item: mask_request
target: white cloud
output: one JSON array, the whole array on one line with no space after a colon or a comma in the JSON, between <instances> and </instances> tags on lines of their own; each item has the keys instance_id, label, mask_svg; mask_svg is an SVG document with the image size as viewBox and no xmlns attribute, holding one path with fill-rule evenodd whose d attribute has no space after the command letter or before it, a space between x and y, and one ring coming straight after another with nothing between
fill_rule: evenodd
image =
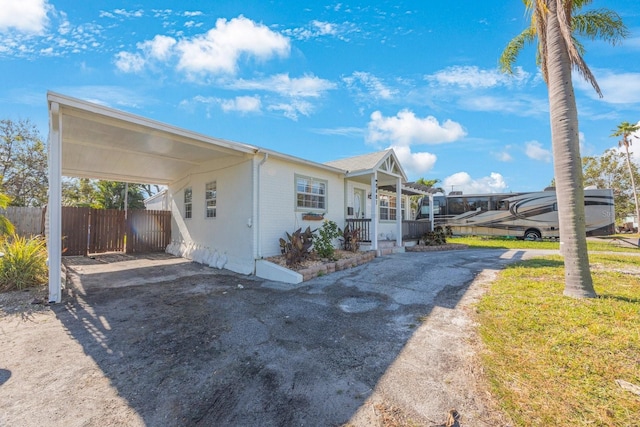
<instances>
[{"instance_id":1,"label":"white cloud","mask_svg":"<svg viewBox=\"0 0 640 427\"><path fill-rule=\"evenodd\" d=\"M525 143L525 154L530 158L536 160L543 161L548 163L552 161L552 155L551 151L543 148L541 143L537 141L533 140Z\"/></svg>"},{"instance_id":2,"label":"white cloud","mask_svg":"<svg viewBox=\"0 0 640 427\"><path fill-rule=\"evenodd\" d=\"M410 146L396 145L392 145L388 148L393 148L398 158L408 175L420 175L430 171L437 161L437 156L434 154L426 152L420 152L412 153Z\"/></svg>"},{"instance_id":3,"label":"white cloud","mask_svg":"<svg viewBox=\"0 0 640 427\"><path fill-rule=\"evenodd\" d=\"M119 52L116 56L115 64L118 69L123 72L128 73L136 73L141 71L144 67L146 60L139 54L135 53L123 52Z\"/></svg>"},{"instance_id":4,"label":"white cloud","mask_svg":"<svg viewBox=\"0 0 640 427\"><path fill-rule=\"evenodd\" d=\"M448 86L455 86L474 89L483 88L490 88L500 86L509 86L522 84L530 80L530 74L526 72L520 67L515 67L513 75L508 75L496 69L484 70L476 66L453 66L437 72L434 74L425 76L425 79L434 84Z\"/></svg>"},{"instance_id":5,"label":"white cloud","mask_svg":"<svg viewBox=\"0 0 640 427\"><path fill-rule=\"evenodd\" d=\"M294 100L289 103L280 103L271 105L267 108L271 111L281 111L284 116L292 120L297 121L300 115L309 116L313 110L313 106L309 102L302 100Z\"/></svg>"},{"instance_id":6,"label":"white cloud","mask_svg":"<svg viewBox=\"0 0 640 427\"><path fill-rule=\"evenodd\" d=\"M592 70L595 76L603 95L602 101L612 104L635 104L640 103L640 73L634 73L630 72L622 73L617 73L607 70ZM575 87L583 91L591 98L600 100L597 94L590 84L579 76L575 76L574 83Z\"/></svg>"},{"instance_id":7,"label":"white cloud","mask_svg":"<svg viewBox=\"0 0 640 427\"><path fill-rule=\"evenodd\" d=\"M514 95L510 97L486 96L476 96L464 97L459 101L459 105L463 108L473 111L492 111L513 114L520 116L534 116L548 113L548 101L545 99L539 99L523 96Z\"/></svg>"},{"instance_id":8,"label":"white cloud","mask_svg":"<svg viewBox=\"0 0 640 427\"><path fill-rule=\"evenodd\" d=\"M503 176L499 173L493 172L487 177L483 177L478 179L474 179L466 172L459 172L443 179L442 186L446 191L461 191L465 194L501 193L505 191L508 187L504 180Z\"/></svg>"},{"instance_id":9,"label":"white cloud","mask_svg":"<svg viewBox=\"0 0 640 427\"><path fill-rule=\"evenodd\" d=\"M342 24L326 22L327 21L312 20L307 26L283 30L282 33L296 40L306 40L329 36L337 38L344 41L347 41L347 35L357 31L354 24L346 22Z\"/></svg>"},{"instance_id":10,"label":"white cloud","mask_svg":"<svg viewBox=\"0 0 640 427\"><path fill-rule=\"evenodd\" d=\"M496 152L492 153L493 157L497 160L501 162L509 162L513 161L513 158L509 152L505 151L500 151L502 152Z\"/></svg>"},{"instance_id":11,"label":"white cloud","mask_svg":"<svg viewBox=\"0 0 640 427\"><path fill-rule=\"evenodd\" d=\"M149 64L149 58L167 64L173 57L177 58L176 68L193 78L205 74L236 74L239 60L244 56L262 60L266 60L276 56L287 57L290 51L290 43L288 38L271 30L267 27L244 17L240 16L229 21L225 19L217 19L215 27L203 34L177 39L169 36L157 35L152 39L137 44L138 52L118 52L116 63L126 65L119 68L123 71L135 72L140 71L139 65ZM135 59L135 66L130 66L131 59Z\"/></svg>"},{"instance_id":12,"label":"white cloud","mask_svg":"<svg viewBox=\"0 0 640 427\"><path fill-rule=\"evenodd\" d=\"M370 100L371 98L388 100L393 98L397 91L388 87L378 78L370 73L357 71L350 76L342 78L348 88L354 90L360 96ZM365 86L363 91L359 86Z\"/></svg>"},{"instance_id":13,"label":"white cloud","mask_svg":"<svg viewBox=\"0 0 640 427\"><path fill-rule=\"evenodd\" d=\"M336 135L350 137L357 137L361 138L364 134L364 129L357 127L340 127L336 128L332 128L314 129L313 132L324 135Z\"/></svg>"},{"instance_id":14,"label":"white cloud","mask_svg":"<svg viewBox=\"0 0 640 427\"><path fill-rule=\"evenodd\" d=\"M220 104L222 108L225 112L235 111L243 113L247 113L258 112L261 110L261 101L259 97L255 96L239 96L232 99L220 100Z\"/></svg>"},{"instance_id":15,"label":"white cloud","mask_svg":"<svg viewBox=\"0 0 640 427\"><path fill-rule=\"evenodd\" d=\"M335 84L327 80L311 75L306 75L300 78L292 78L287 74L278 74L263 79L249 80L239 79L227 84L227 87L234 89L249 90L261 90L275 92L283 96L290 97L320 97L323 93L336 87Z\"/></svg>"},{"instance_id":16,"label":"white cloud","mask_svg":"<svg viewBox=\"0 0 640 427\"><path fill-rule=\"evenodd\" d=\"M153 39L137 44L138 48L144 51L147 56L160 61L165 61L169 59L172 54L172 48L176 45L177 41L171 37L160 35L156 35Z\"/></svg>"},{"instance_id":17,"label":"white cloud","mask_svg":"<svg viewBox=\"0 0 640 427\"><path fill-rule=\"evenodd\" d=\"M145 14L143 10L128 11L124 9L116 9L112 12L116 15L117 15L128 18L134 18L141 17Z\"/></svg>"},{"instance_id":18,"label":"white cloud","mask_svg":"<svg viewBox=\"0 0 640 427\"><path fill-rule=\"evenodd\" d=\"M237 71L237 65L242 54L262 60L267 60L274 56L288 57L290 50L289 39L263 25L241 16L229 20L223 19L217 19L215 27L204 34L188 39L181 39L176 46L179 57L178 69L193 74L207 73L218 74L222 73L233 74Z\"/></svg>"},{"instance_id":19,"label":"white cloud","mask_svg":"<svg viewBox=\"0 0 640 427\"><path fill-rule=\"evenodd\" d=\"M199 11L187 11L183 13L183 16L188 17L202 16L203 14L203 12Z\"/></svg>"},{"instance_id":20,"label":"white cloud","mask_svg":"<svg viewBox=\"0 0 640 427\"><path fill-rule=\"evenodd\" d=\"M54 7L48 3L48 0L5 0L0 6L0 32L8 31L12 29L18 32L33 34L40 34L44 32L49 22L48 13L54 11Z\"/></svg>"},{"instance_id":21,"label":"white cloud","mask_svg":"<svg viewBox=\"0 0 640 427\"><path fill-rule=\"evenodd\" d=\"M370 143L388 142L396 146L409 146L415 144L436 144L456 141L466 135L466 133L460 124L451 120L446 120L441 125L435 117L429 116L422 118L416 117L412 111L405 109L393 117L384 117L380 111L376 111L371 114L371 119L368 125L368 133L366 139Z\"/></svg>"}]
</instances>

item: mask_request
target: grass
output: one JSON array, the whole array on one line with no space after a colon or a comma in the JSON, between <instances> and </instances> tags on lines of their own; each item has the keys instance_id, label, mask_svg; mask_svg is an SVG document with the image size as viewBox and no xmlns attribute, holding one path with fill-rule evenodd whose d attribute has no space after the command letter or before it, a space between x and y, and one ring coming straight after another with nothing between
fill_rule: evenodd
<instances>
[{"instance_id":1,"label":"grass","mask_svg":"<svg viewBox=\"0 0 640 427\"><path fill-rule=\"evenodd\" d=\"M48 273L47 262L47 253L44 239L38 237L26 238L15 235L0 242L0 250L4 255L0 259L0 291L15 290L22 290L29 287L40 285L46 282Z\"/></svg>"},{"instance_id":2,"label":"grass","mask_svg":"<svg viewBox=\"0 0 640 427\"><path fill-rule=\"evenodd\" d=\"M559 249L559 242L550 240L535 241L519 240L512 238L486 237L471 236L455 237L446 239L448 243L454 243L465 244L472 248L512 249ZM609 236L597 241L593 240L588 240L588 250L591 252L599 251L622 252L635 252L640 253L640 249L632 247L624 247L617 244L613 236ZM633 237L623 236L635 240L637 244L637 238Z\"/></svg>"},{"instance_id":3,"label":"grass","mask_svg":"<svg viewBox=\"0 0 640 427\"><path fill-rule=\"evenodd\" d=\"M480 331L486 350L482 358L493 392L505 410L518 426L543 426L560 425L583 426L640 426L640 397L619 387L615 381L620 379L640 386L640 257L619 255L590 254L594 284L600 298L580 300L562 296L564 276L562 258L554 256L525 261L506 268L479 303L477 309Z\"/></svg>"}]
</instances>

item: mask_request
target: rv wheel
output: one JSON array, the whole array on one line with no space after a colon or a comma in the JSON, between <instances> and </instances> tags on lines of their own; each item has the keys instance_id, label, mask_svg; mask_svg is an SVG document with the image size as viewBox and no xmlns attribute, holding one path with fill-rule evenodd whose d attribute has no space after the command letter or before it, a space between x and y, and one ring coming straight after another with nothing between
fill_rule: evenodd
<instances>
[{"instance_id":1,"label":"rv wheel","mask_svg":"<svg viewBox=\"0 0 640 427\"><path fill-rule=\"evenodd\" d=\"M541 239L542 236L541 235L540 231L539 231L535 229L530 229L526 231L524 237L525 240L536 240Z\"/></svg>"}]
</instances>

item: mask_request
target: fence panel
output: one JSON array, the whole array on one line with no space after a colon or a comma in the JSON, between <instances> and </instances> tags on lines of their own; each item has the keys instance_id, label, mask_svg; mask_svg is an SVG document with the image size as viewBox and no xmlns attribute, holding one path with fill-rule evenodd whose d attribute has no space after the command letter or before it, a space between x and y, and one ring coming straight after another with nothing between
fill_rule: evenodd
<instances>
[{"instance_id":1,"label":"fence panel","mask_svg":"<svg viewBox=\"0 0 640 427\"><path fill-rule=\"evenodd\" d=\"M120 252L124 252L125 226L125 222L124 211L112 209L91 209L91 215L89 235L89 253Z\"/></svg>"},{"instance_id":2,"label":"fence panel","mask_svg":"<svg viewBox=\"0 0 640 427\"><path fill-rule=\"evenodd\" d=\"M149 210L132 210L128 212L127 223L127 231L126 252L131 253L154 252L161 252L165 250L171 239L171 211Z\"/></svg>"},{"instance_id":3,"label":"fence panel","mask_svg":"<svg viewBox=\"0 0 640 427\"><path fill-rule=\"evenodd\" d=\"M68 256L87 255L88 245L89 221L90 213L91 209L86 207L62 207L62 240L63 255Z\"/></svg>"},{"instance_id":4,"label":"fence panel","mask_svg":"<svg viewBox=\"0 0 640 427\"><path fill-rule=\"evenodd\" d=\"M44 208L38 207L16 207L10 206L5 209L0 209L0 214L5 216L14 226L17 234L23 237L29 237L37 235L44 235Z\"/></svg>"},{"instance_id":5,"label":"fence panel","mask_svg":"<svg viewBox=\"0 0 640 427\"><path fill-rule=\"evenodd\" d=\"M403 220L402 224L403 234L403 239L418 239L422 237L426 232L430 231L430 227L431 225L429 221L423 221Z\"/></svg>"}]
</instances>

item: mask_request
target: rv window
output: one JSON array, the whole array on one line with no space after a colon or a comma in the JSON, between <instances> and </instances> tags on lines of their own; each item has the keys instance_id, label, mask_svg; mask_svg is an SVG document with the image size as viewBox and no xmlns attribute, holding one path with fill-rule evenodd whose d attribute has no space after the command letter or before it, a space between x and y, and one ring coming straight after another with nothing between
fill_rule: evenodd
<instances>
[{"instance_id":1,"label":"rv window","mask_svg":"<svg viewBox=\"0 0 640 427\"><path fill-rule=\"evenodd\" d=\"M461 214L465 212L465 210L462 198L454 197L456 198L450 198L448 201L448 210L450 215L456 215Z\"/></svg>"}]
</instances>

